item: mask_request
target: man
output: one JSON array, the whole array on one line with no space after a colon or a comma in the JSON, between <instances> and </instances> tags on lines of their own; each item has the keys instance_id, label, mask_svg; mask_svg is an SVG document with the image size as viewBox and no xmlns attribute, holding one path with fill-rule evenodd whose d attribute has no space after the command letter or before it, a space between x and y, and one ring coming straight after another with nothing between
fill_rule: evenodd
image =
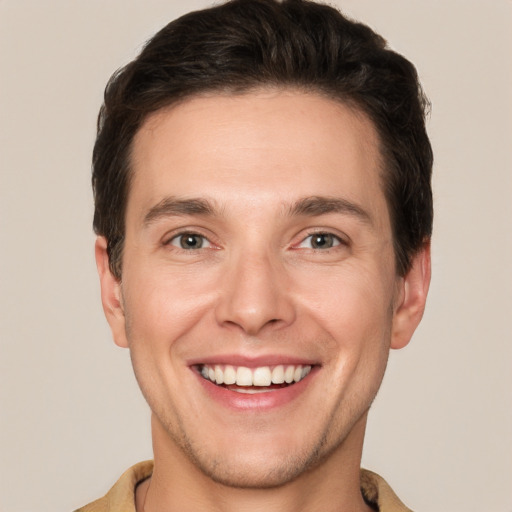
<instances>
[{"instance_id":1,"label":"man","mask_svg":"<svg viewBox=\"0 0 512 512\"><path fill-rule=\"evenodd\" d=\"M359 468L368 410L381 383L390 349L405 347L422 317L430 278L429 242L432 224L431 170L432 154L424 123L425 101L413 65L387 48L384 40L365 26L348 20L329 6L298 0L237 0L177 19L156 34L135 60L113 76L107 87L93 157L96 251L104 310L116 343L129 349L138 383L152 410L153 460L130 468L106 496L80 511L215 511L406 511L405 507L381 477Z\"/></svg>"}]
</instances>

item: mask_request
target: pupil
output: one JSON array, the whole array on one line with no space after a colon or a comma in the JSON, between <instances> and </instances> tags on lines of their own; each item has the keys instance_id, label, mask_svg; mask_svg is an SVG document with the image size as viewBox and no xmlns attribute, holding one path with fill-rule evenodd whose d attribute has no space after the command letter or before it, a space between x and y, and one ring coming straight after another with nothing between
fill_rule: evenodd
<instances>
[{"instance_id":1,"label":"pupil","mask_svg":"<svg viewBox=\"0 0 512 512\"><path fill-rule=\"evenodd\" d=\"M199 236L197 235L189 234L191 235L186 235L181 238L181 244L182 248L187 249L199 248L202 246L202 242Z\"/></svg>"},{"instance_id":2,"label":"pupil","mask_svg":"<svg viewBox=\"0 0 512 512\"><path fill-rule=\"evenodd\" d=\"M312 244L314 248L328 248L332 247L332 236L328 234L319 234L314 236L312 240Z\"/></svg>"}]
</instances>

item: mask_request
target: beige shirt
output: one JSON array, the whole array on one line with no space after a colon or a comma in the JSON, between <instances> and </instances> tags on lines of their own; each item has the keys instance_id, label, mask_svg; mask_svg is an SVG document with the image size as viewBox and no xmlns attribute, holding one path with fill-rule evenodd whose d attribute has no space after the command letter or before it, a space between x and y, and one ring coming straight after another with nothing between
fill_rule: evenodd
<instances>
[{"instance_id":1,"label":"beige shirt","mask_svg":"<svg viewBox=\"0 0 512 512\"><path fill-rule=\"evenodd\" d=\"M153 461L146 461L135 465L126 471L117 482L105 496L74 512L136 512L135 503L135 488L141 482L151 476L153 468ZM361 491L367 502L380 512L412 512L398 498L386 482L378 475L370 471L361 469Z\"/></svg>"}]
</instances>

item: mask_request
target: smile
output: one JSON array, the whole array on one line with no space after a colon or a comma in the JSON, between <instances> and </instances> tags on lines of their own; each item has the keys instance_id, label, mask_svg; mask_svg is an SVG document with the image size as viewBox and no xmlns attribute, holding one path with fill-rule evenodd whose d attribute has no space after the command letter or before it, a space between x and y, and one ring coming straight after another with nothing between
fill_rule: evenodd
<instances>
[{"instance_id":1,"label":"smile","mask_svg":"<svg viewBox=\"0 0 512 512\"><path fill-rule=\"evenodd\" d=\"M239 393L257 393L268 392L300 382L303 379L311 372L311 365L287 365L265 366L250 368L244 366L222 365L209 365L205 364L198 366L199 371L203 378L217 385Z\"/></svg>"}]
</instances>

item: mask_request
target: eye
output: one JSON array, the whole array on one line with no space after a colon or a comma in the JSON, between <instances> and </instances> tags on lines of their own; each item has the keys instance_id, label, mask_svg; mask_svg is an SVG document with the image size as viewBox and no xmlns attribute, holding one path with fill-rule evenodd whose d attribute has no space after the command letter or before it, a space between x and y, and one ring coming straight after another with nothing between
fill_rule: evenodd
<instances>
[{"instance_id":1,"label":"eye","mask_svg":"<svg viewBox=\"0 0 512 512\"><path fill-rule=\"evenodd\" d=\"M173 246L186 250L194 250L211 247L210 242L203 236L196 233L183 233L173 237L168 243Z\"/></svg>"},{"instance_id":2,"label":"eye","mask_svg":"<svg viewBox=\"0 0 512 512\"><path fill-rule=\"evenodd\" d=\"M328 249L338 246L342 243L340 239L336 236L330 233L313 233L304 239L298 246L300 248L305 248L317 250Z\"/></svg>"}]
</instances>

